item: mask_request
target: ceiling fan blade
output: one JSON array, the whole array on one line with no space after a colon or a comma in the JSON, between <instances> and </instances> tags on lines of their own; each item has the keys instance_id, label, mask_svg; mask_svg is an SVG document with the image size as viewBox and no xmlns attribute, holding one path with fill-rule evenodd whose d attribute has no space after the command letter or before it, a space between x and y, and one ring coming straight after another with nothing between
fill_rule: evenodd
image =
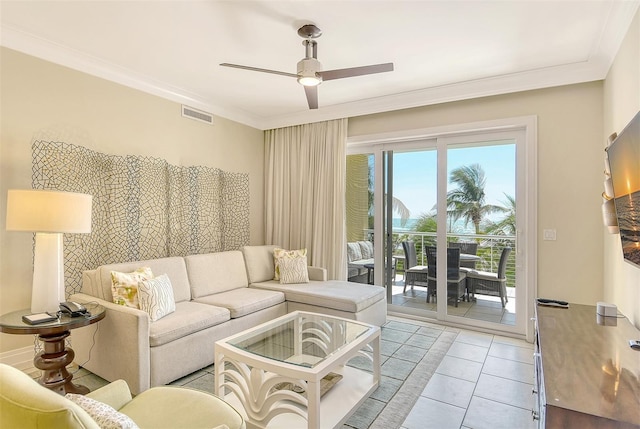
<instances>
[{"instance_id":1,"label":"ceiling fan blade","mask_svg":"<svg viewBox=\"0 0 640 429\"><path fill-rule=\"evenodd\" d=\"M318 109L318 87L316 86L304 86L305 92L307 99L309 107L309 109Z\"/></svg>"},{"instance_id":2,"label":"ceiling fan blade","mask_svg":"<svg viewBox=\"0 0 640 429\"><path fill-rule=\"evenodd\" d=\"M358 76L393 71L393 63L384 63L382 64L372 65L349 68L324 71L317 73L322 76L323 81L345 78Z\"/></svg>"},{"instance_id":3,"label":"ceiling fan blade","mask_svg":"<svg viewBox=\"0 0 640 429\"><path fill-rule=\"evenodd\" d=\"M247 70L267 73L280 75L297 78L299 75L295 74L284 72L266 69L240 65L227 63L221 63L220 66L235 68Z\"/></svg>"}]
</instances>

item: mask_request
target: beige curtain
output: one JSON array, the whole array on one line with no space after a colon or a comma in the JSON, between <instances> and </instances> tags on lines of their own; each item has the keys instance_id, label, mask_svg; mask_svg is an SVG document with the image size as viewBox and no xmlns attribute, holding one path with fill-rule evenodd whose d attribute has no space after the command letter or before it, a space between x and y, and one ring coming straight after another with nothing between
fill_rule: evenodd
<instances>
[{"instance_id":1,"label":"beige curtain","mask_svg":"<svg viewBox=\"0 0 640 429\"><path fill-rule=\"evenodd\" d=\"M347 119L268 130L265 135L265 239L267 244L276 244L288 249L307 248L309 265L327 268L329 279L346 279L345 194Z\"/></svg>"}]
</instances>

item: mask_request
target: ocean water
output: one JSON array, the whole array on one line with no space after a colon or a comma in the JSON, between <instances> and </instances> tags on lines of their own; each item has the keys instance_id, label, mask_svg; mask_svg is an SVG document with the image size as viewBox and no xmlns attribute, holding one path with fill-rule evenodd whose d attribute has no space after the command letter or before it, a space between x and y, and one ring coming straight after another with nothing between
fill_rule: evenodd
<instances>
[{"instance_id":1,"label":"ocean water","mask_svg":"<svg viewBox=\"0 0 640 429\"><path fill-rule=\"evenodd\" d=\"M413 231L418 219L413 218L409 218L404 226L401 226L401 218L393 218L393 223L392 223L394 232L409 231ZM460 219L454 223L452 230L456 233L460 233L475 234L475 228L473 223L469 222L465 228L465 221L462 219Z\"/></svg>"}]
</instances>

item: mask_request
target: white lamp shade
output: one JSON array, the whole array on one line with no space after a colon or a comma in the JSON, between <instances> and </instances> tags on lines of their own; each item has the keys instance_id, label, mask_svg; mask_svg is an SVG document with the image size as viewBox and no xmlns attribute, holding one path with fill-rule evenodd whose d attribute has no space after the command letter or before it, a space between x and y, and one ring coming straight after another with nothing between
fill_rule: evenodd
<instances>
[{"instance_id":1,"label":"white lamp shade","mask_svg":"<svg viewBox=\"0 0 640 429\"><path fill-rule=\"evenodd\" d=\"M8 190L7 205L6 230L11 231L20 231L58 233L91 233L91 218L92 196L87 194L46 190Z\"/></svg>"}]
</instances>

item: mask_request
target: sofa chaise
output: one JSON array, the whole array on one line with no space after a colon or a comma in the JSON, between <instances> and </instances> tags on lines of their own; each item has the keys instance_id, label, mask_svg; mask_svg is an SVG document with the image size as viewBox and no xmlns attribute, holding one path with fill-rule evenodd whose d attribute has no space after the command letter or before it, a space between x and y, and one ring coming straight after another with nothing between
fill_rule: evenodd
<instances>
[{"instance_id":1,"label":"sofa chaise","mask_svg":"<svg viewBox=\"0 0 640 429\"><path fill-rule=\"evenodd\" d=\"M214 342L295 310L302 310L340 316L381 326L386 320L386 300L385 289L381 287L327 279L326 269L308 266L309 283L282 284L274 280L274 266L273 251L277 246L247 246L240 250L105 265L83 273L83 285L80 293L72 295L70 299L79 302L95 302L106 307L106 316L100 323L75 330L72 335L72 347L76 353L75 362L108 381L124 378L134 395L155 386L163 385L214 363ZM165 273L170 280L176 310L154 322L144 310L113 303L111 284L111 271L130 272L148 266L156 277Z\"/></svg>"}]
</instances>

